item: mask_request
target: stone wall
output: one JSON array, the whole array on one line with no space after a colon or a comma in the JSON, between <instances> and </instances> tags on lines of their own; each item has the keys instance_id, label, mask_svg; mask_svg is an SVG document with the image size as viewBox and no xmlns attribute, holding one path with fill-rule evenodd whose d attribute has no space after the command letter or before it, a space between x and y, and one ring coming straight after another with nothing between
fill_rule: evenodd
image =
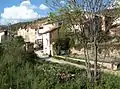
<instances>
[{"instance_id":1,"label":"stone wall","mask_svg":"<svg viewBox=\"0 0 120 89\"><path fill-rule=\"evenodd\" d=\"M98 63L99 65L107 68L110 69L116 70L118 66L120 63L120 50L119 49L117 50L118 49L108 50L103 49L101 53L98 53ZM70 56L77 58L84 58L84 49L78 50L77 51L74 47L73 49L72 47ZM93 64L94 64L94 55L92 51L90 50L88 50L90 61L91 59L90 63Z\"/></svg>"}]
</instances>

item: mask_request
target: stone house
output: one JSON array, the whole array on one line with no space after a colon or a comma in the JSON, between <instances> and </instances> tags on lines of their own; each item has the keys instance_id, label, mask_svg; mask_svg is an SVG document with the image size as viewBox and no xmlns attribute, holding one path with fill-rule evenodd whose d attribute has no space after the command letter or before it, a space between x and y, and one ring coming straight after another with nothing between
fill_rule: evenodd
<instances>
[{"instance_id":1,"label":"stone house","mask_svg":"<svg viewBox=\"0 0 120 89\"><path fill-rule=\"evenodd\" d=\"M44 24L41 28L40 30L39 28L39 34L41 35L43 47L43 53L49 55L53 55L53 46L55 39L56 41L57 36L57 32L59 27L54 24Z\"/></svg>"},{"instance_id":2,"label":"stone house","mask_svg":"<svg viewBox=\"0 0 120 89\"><path fill-rule=\"evenodd\" d=\"M33 51L35 47L36 49L37 45L37 41L41 39L38 33L38 28L31 26L24 26L20 28L19 28L17 32L17 36L22 36L23 37L26 44L26 49L29 48L33 48ZM30 44L30 46L33 45L33 47L28 47Z\"/></svg>"},{"instance_id":3,"label":"stone house","mask_svg":"<svg viewBox=\"0 0 120 89\"><path fill-rule=\"evenodd\" d=\"M17 32L17 36L22 36L23 37L25 42L28 43L33 43L34 47L34 48L38 48L43 51L44 54L51 55L52 50L51 52L52 47L51 49L52 46L51 45L56 38L56 33L57 35L56 30L58 28L56 24L49 24L43 23L45 24L42 24L38 26L37 25L35 29L34 26L26 26L19 28L19 30Z\"/></svg>"}]
</instances>

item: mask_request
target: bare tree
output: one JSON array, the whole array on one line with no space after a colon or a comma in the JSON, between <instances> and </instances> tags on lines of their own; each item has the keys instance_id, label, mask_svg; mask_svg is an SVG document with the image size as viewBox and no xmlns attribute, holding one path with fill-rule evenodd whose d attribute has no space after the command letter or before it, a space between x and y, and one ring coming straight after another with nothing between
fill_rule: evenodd
<instances>
[{"instance_id":1,"label":"bare tree","mask_svg":"<svg viewBox=\"0 0 120 89\"><path fill-rule=\"evenodd\" d=\"M98 67L97 69L98 53L98 45L101 39L102 39L101 32L102 31L104 31L105 34L109 29L115 19L116 20L119 16L119 5L116 3L120 1L114 0L70 0L64 0L65 4L64 4L60 2L62 0L54 0L51 2L53 2L52 4L48 4L50 7L54 12L50 13L50 17L52 22L56 22L60 21L64 22L62 23L65 28L69 28L69 30L72 30L76 36L76 37L79 41L80 42L84 44L84 51L86 62L86 68L88 77L91 76L90 70L89 59L88 47L88 43L91 43L93 47L94 55L94 78L95 82L97 79L97 75ZM112 17L112 19L109 23L107 27L104 25L106 24L101 21L101 17L102 18L106 16L108 16ZM102 26L103 24L104 26L104 27ZM75 27L78 26L78 28Z\"/></svg>"}]
</instances>

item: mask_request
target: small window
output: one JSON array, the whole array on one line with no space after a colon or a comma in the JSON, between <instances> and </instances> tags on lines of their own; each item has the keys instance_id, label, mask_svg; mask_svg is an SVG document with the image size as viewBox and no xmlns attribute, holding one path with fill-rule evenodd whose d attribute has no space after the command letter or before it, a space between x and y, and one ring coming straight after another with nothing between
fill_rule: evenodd
<instances>
[{"instance_id":1,"label":"small window","mask_svg":"<svg viewBox=\"0 0 120 89\"><path fill-rule=\"evenodd\" d=\"M39 27L39 29L43 29L43 27Z\"/></svg>"}]
</instances>

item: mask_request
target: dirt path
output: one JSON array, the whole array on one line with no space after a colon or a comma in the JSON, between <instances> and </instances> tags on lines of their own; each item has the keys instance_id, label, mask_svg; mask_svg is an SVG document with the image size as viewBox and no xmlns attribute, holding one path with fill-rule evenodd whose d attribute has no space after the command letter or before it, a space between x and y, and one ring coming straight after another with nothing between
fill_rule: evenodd
<instances>
[{"instance_id":1,"label":"dirt path","mask_svg":"<svg viewBox=\"0 0 120 89\"><path fill-rule=\"evenodd\" d=\"M47 61L49 61L55 63L66 65L70 65L76 67L83 69L87 69L86 68L84 65L80 65L75 63L73 63L66 61L53 58L51 58L47 56L41 56L43 55L39 53L41 52L34 52L39 56L37 57L43 58ZM120 76L120 71L115 71L107 69L102 69L100 70L106 73L112 74L118 76ZM73 58L71 59L77 60L79 59L75 59ZM93 70L92 68L91 70ZM64 57L63 56L63 58L64 58Z\"/></svg>"},{"instance_id":2,"label":"dirt path","mask_svg":"<svg viewBox=\"0 0 120 89\"><path fill-rule=\"evenodd\" d=\"M69 62L68 61L60 60L53 58L48 59L52 62L61 64L65 64L73 66L78 67L82 69L83 69L87 68L83 65L81 65Z\"/></svg>"}]
</instances>

